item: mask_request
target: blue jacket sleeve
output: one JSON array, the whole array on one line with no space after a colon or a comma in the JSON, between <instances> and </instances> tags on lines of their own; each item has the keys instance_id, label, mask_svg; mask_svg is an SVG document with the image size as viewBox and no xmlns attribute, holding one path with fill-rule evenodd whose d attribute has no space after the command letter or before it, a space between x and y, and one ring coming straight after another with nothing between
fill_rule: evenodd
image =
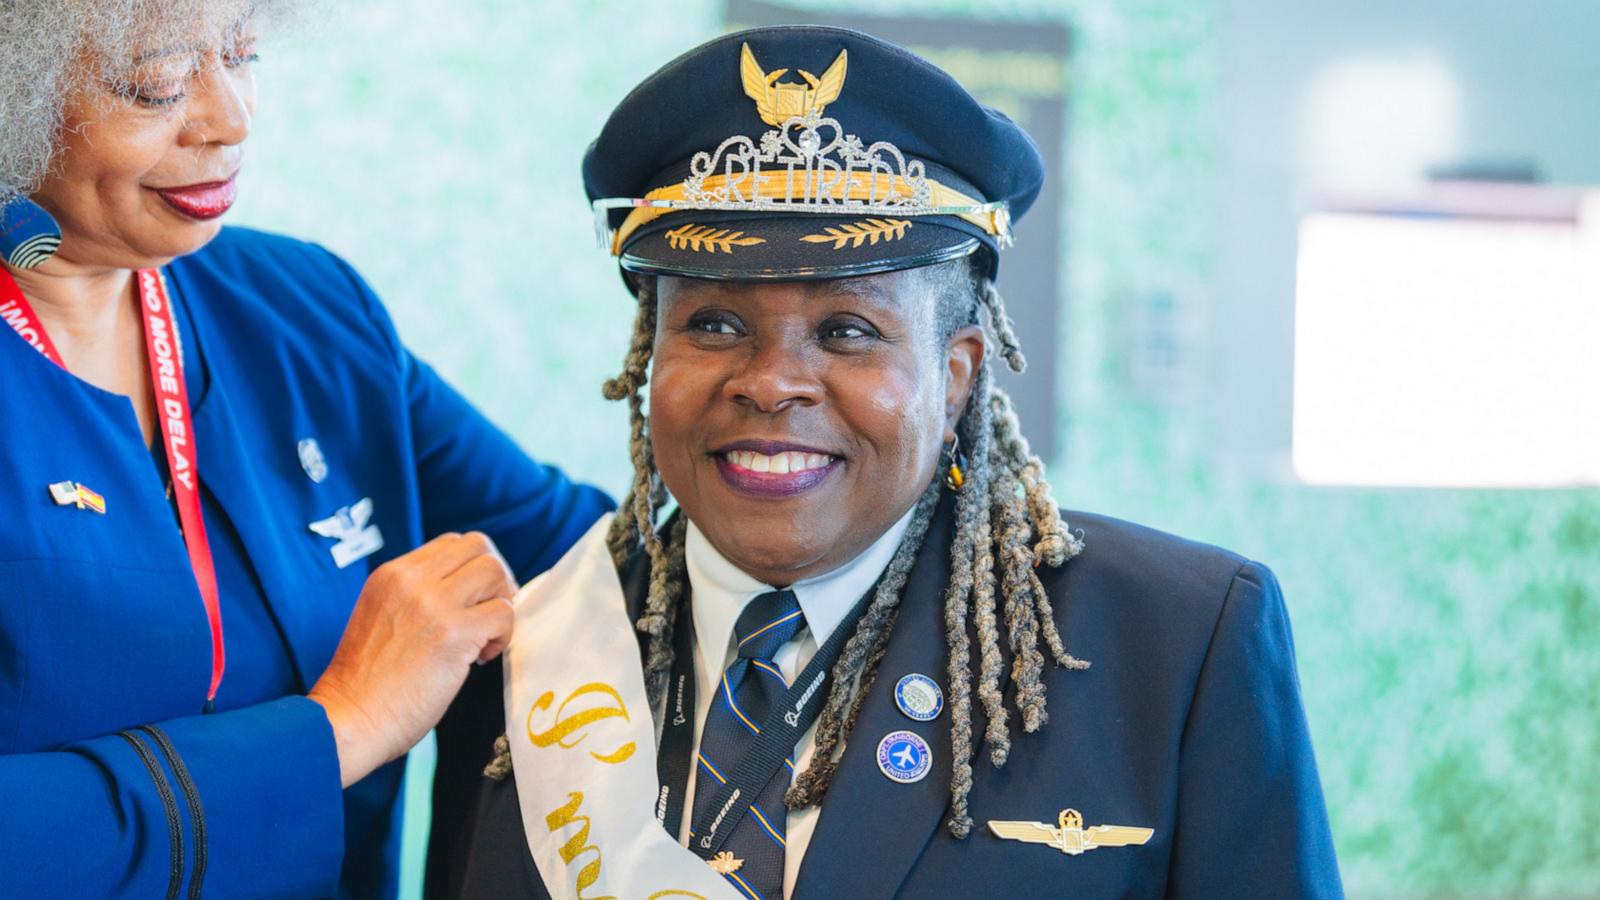
<instances>
[{"instance_id":1,"label":"blue jacket sleeve","mask_svg":"<svg viewBox=\"0 0 1600 900\"><path fill-rule=\"evenodd\" d=\"M594 487L573 483L560 469L534 461L441 379L431 367L405 352L404 372L412 418L412 437L416 453L425 536L429 538L448 531L483 531L492 538L521 583L552 566L613 505L609 498Z\"/></svg>"},{"instance_id":2,"label":"blue jacket sleeve","mask_svg":"<svg viewBox=\"0 0 1600 900\"><path fill-rule=\"evenodd\" d=\"M235 711L176 719L71 744L52 752L0 756L0 882L7 896L38 898L107 896L187 897L210 896L245 897L328 896L335 891L343 848L343 817L339 774L332 732L321 706L303 697L292 697Z\"/></svg>"},{"instance_id":3,"label":"blue jacket sleeve","mask_svg":"<svg viewBox=\"0 0 1600 900\"><path fill-rule=\"evenodd\" d=\"M367 306L368 313L390 347L397 364L409 413L424 540L449 532L480 531L489 534L521 583L551 567L614 503L596 488L572 482L561 470L532 460L511 438L486 419L428 365L416 358L400 341L386 311L360 276L342 260L338 260Z\"/></svg>"},{"instance_id":4,"label":"blue jacket sleeve","mask_svg":"<svg viewBox=\"0 0 1600 900\"><path fill-rule=\"evenodd\" d=\"M1337 898L1343 894L1323 798L1302 703L1287 612L1278 583L1268 568L1246 562L1234 576L1199 676L1181 746L1177 824L1168 893L1171 897L1224 897Z\"/></svg>"}]
</instances>

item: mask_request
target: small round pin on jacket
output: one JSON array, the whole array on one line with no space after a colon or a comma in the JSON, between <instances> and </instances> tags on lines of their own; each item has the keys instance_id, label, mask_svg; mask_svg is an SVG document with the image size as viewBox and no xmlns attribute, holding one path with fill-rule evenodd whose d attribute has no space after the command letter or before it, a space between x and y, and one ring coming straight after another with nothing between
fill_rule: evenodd
<instances>
[{"instance_id":1,"label":"small round pin on jacket","mask_svg":"<svg viewBox=\"0 0 1600 900\"><path fill-rule=\"evenodd\" d=\"M297 443L297 451L300 463L307 477L314 483L320 484L327 478L328 472L325 458L315 438L304 438Z\"/></svg>"},{"instance_id":2,"label":"small round pin on jacket","mask_svg":"<svg viewBox=\"0 0 1600 900\"><path fill-rule=\"evenodd\" d=\"M937 682L930 677L921 673L911 673L901 678L896 685L894 693L896 705L907 717L920 722L930 721L938 717L943 708L944 702L942 691Z\"/></svg>"},{"instance_id":3,"label":"small round pin on jacket","mask_svg":"<svg viewBox=\"0 0 1600 900\"><path fill-rule=\"evenodd\" d=\"M931 769L932 755L928 744L921 736L909 731L896 731L888 734L880 740L877 750L877 759L880 770L891 780L904 784L914 783L922 780Z\"/></svg>"}]
</instances>

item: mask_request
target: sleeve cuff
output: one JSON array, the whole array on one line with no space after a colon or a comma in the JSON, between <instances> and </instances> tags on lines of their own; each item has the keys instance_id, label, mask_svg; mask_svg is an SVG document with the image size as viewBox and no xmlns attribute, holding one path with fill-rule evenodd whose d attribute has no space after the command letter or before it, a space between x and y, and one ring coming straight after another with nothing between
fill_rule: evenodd
<instances>
[{"instance_id":1,"label":"sleeve cuff","mask_svg":"<svg viewBox=\"0 0 1600 900\"><path fill-rule=\"evenodd\" d=\"M230 712L170 721L160 725L198 798L202 822L189 822L193 845L210 864L203 880L207 896L330 896L336 892L344 848L344 811L336 744L323 707L307 697L295 696ZM174 787L181 789L182 776L175 772Z\"/></svg>"}]
</instances>

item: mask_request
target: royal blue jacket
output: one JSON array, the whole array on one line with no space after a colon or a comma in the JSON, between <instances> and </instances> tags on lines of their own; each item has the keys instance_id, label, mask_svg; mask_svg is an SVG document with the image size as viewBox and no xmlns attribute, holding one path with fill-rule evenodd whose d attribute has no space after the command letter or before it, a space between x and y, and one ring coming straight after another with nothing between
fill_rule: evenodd
<instances>
[{"instance_id":1,"label":"royal blue jacket","mask_svg":"<svg viewBox=\"0 0 1600 900\"><path fill-rule=\"evenodd\" d=\"M551 565L610 504L603 495L533 461L402 345L378 300L348 265L320 247L241 229L225 229L213 244L167 267L182 344L206 523L221 583L229 665L213 714L201 714L212 668L208 625L173 508L128 399L94 388L51 363L9 330L0 328L0 516L0 897L158 897L393 896L397 887L399 761L343 792L332 733L322 707L304 696L330 660L370 569L446 531L482 530L493 538L521 580ZM367 498L383 547L340 568L331 550L337 541L307 527ZM53 503L48 484L76 480L105 498L105 514Z\"/></svg>"},{"instance_id":2,"label":"royal blue jacket","mask_svg":"<svg viewBox=\"0 0 1600 900\"><path fill-rule=\"evenodd\" d=\"M1288 618L1279 586L1269 569L1231 553L1105 517L1080 513L1064 514L1087 548L1059 569L1038 570L1069 651L1093 665L1075 672L1045 664L1049 719L1036 733L1023 734L1013 708L1011 752L1003 768L994 768L981 741L987 724L981 703L973 702L972 833L959 840L947 829L952 769L949 709L930 722L914 721L897 709L893 688L905 674L930 675L950 698L944 603L955 506L946 498L935 517L907 582L893 630L827 793L793 891L793 900L945 900L949 898L1202 898L1206 900L1334 900L1343 892L1301 697ZM515 780L541 774L518 772L498 783L480 774L488 750L445 739L457 732L493 733L505 724L498 682L485 677L495 666L475 672L440 733L440 775L456 778L451 816L435 816L427 877L430 898L550 898L528 848ZM1105 824L1154 829L1143 846L1105 847L1071 856L1051 844L1002 839L985 826L991 819L1056 824L1068 808L1080 812L1084 828ZM932 767L924 779L908 785L885 778L874 757L882 737L900 729L918 733L931 747ZM607 852L604 835L585 833L600 853L579 855L565 872L546 873L570 894L583 865L627 866L627 858ZM622 576L631 615L641 611L649 575L638 557ZM1010 670L1009 648L1003 647L1002 673Z\"/></svg>"}]
</instances>

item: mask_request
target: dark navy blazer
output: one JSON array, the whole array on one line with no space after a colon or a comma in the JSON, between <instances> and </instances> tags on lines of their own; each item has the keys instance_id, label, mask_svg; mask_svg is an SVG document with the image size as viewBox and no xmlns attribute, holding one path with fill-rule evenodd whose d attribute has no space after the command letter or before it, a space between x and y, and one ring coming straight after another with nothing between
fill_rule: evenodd
<instances>
[{"instance_id":1,"label":"dark navy blazer","mask_svg":"<svg viewBox=\"0 0 1600 900\"><path fill-rule=\"evenodd\" d=\"M1086 551L1058 570L1040 570L1070 652L1093 663L1086 672L1047 668L1049 722L1034 734L1021 734L1015 716L1010 761L996 770L980 747L969 806L977 827L962 841L946 830L951 766L948 712L927 723L909 720L894 704L892 687L907 673L934 676L949 696L942 606L953 505L943 504L907 586L889 645L822 809L794 888L794 898L1099 898L1132 897L1265 898L1340 897L1342 890L1300 694L1287 613L1277 583L1268 569L1233 554L1109 518L1079 513L1064 514L1085 539ZM515 779L540 777L520 770L503 783L477 779L472 809L454 821L436 818L428 879L431 896L547 898L527 848L515 795ZM1064 808L1078 809L1087 825L1149 826L1155 833L1145 846L1097 849L1072 857L1048 846L998 839L983 824L990 819L1041 821L1054 826ZM913 730L930 742L933 770L921 782L900 785L881 774L873 757L880 737L895 730ZM481 768L486 752L469 754L441 743L441 768ZM477 702L479 717L497 716L477 676L457 704ZM623 583L634 611L642 603L644 581L631 569ZM981 738L986 720L975 702L973 733Z\"/></svg>"},{"instance_id":2,"label":"dark navy blazer","mask_svg":"<svg viewBox=\"0 0 1600 900\"><path fill-rule=\"evenodd\" d=\"M96 389L49 362L7 329L0 328L0 485L5 523L0 532L0 894L7 897L194 896L214 896L392 896L397 888L399 761L342 793L332 733L321 706L301 695L325 669L370 569L440 533L476 529L490 534L522 580L547 567L610 505L604 496L532 461L401 344L376 297L347 265L320 247L239 229L226 229L211 245L167 268L183 342L207 526L223 580L241 588L224 601L224 635L234 603L231 682L225 677L216 714L201 715L212 661L206 618L174 515L128 399ZM307 526L367 497L386 544L379 552L340 570L329 551L334 542ZM46 485L70 478L105 496L105 515L53 504ZM296 449L303 438L315 439L326 462L325 481L309 478ZM288 684L281 695L248 697L239 685L273 683L258 671L277 664Z\"/></svg>"}]
</instances>

